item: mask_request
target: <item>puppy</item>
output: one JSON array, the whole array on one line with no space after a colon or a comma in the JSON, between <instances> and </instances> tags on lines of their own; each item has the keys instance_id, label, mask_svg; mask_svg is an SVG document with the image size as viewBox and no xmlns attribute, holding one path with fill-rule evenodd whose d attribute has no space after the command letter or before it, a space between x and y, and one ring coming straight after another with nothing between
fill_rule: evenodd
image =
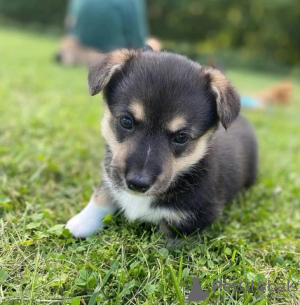
<instances>
[{"instance_id":1,"label":"puppy","mask_svg":"<svg viewBox=\"0 0 300 305\"><path fill-rule=\"evenodd\" d=\"M170 236L174 230L186 235L209 226L218 216L224 205L235 197L239 191L252 185L257 175L257 146L254 131L244 117L240 116L240 97L224 74L217 69L204 67L182 56L165 52L118 50L106 55L90 69L88 78L90 92L92 96L103 90L103 95L105 112L102 124L102 134L106 141L103 180L95 191L87 206L67 223L67 227L75 237L86 237L103 227L102 219L108 214L113 214L117 209L121 209L129 220L140 220L160 225L163 230Z\"/></svg>"}]
</instances>

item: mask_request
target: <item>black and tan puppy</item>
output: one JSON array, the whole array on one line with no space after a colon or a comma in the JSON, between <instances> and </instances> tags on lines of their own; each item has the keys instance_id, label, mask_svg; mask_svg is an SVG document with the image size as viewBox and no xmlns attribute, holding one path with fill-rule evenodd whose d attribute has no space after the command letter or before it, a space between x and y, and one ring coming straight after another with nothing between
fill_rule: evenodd
<instances>
[{"instance_id":1,"label":"black and tan puppy","mask_svg":"<svg viewBox=\"0 0 300 305\"><path fill-rule=\"evenodd\" d=\"M198 229L203 229L214 221L226 203L233 199L241 189L251 186L257 176L257 146L254 133L248 122L240 115L240 101L239 96L226 77L216 69L202 67L182 56L163 52L119 50L105 55L89 72L89 85L91 96L103 90L105 113L102 124L102 132L107 144L104 168L103 180L93 195L89 203L84 210L69 221L67 227L75 237L85 237L99 230L104 224L100 221L109 213L113 213L118 209L122 209L129 220L139 220L159 224L167 233L172 226L184 234L189 234Z\"/></svg>"}]
</instances>

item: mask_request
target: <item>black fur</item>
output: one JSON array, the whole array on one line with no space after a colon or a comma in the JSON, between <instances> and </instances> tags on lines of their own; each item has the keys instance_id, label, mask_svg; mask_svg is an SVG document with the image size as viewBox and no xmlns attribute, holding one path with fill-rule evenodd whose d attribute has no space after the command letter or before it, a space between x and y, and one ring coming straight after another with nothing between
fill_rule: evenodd
<instances>
[{"instance_id":1,"label":"black fur","mask_svg":"<svg viewBox=\"0 0 300 305\"><path fill-rule=\"evenodd\" d=\"M191 220L177 225L177 229L186 235L198 229L203 229L214 221L225 204L234 198L241 189L246 188L252 185L257 175L257 146L254 132L246 119L238 115L240 108L239 96L236 91L229 83L225 89L221 88L219 94L221 103L217 108L216 94L212 88L212 79L204 68L182 56L167 53L147 52L140 51L134 58L129 60L112 75L104 90L105 99L113 116L110 123L118 142L130 141L132 148L126 159L125 176L133 172L148 175L153 183L164 170L164 164L168 163L170 157L177 159L193 153L198 140L211 130L215 131L209 141L209 147L206 156L199 160L184 172L179 174L166 189L157 193L157 200L152 204L153 208L163 207L176 211L182 211L191 215ZM167 122L177 116L183 116L189 124L185 128L192 136L187 145L175 145L173 141L174 135L166 131ZM134 130L129 131L122 128L119 123L119 118L125 115L130 115L129 106L133 100L141 101L144 106L146 118L144 122L134 122ZM99 91L105 76L100 77L96 74L101 72L101 68L107 74L109 69L102 63L97 69L91 70L89 78L92 88L92 95ZM118 187L123 187L121 174L118 168L111 168L110 177ZM105 166L109 168L112 158L111 151L107 148ZM150 142L153 150L145 168L145 159L147 155L148 144Z\"/></svg>"},{"instance_id":2,"label":"black fur","mask_svg":"<svg viewBox=\"0 0 300 305\"><path fill-rule=\"evenodd\" d=\"M214 221L225 204L233 199L241 189L250 187L253 183L257 174L257 145L253 130L244 117L240 116L232 125L227 132L221 125L212 138L207 155L194 166L193 170L179 177L177 180L167 192L164 200L159 200L156 204L159 206L171 207L175 210L180 210L191 213L194 217L194 220L183 224L177 228L184 234L189 234L198 229L203 229Z\"/></svg>"}]
</instances>

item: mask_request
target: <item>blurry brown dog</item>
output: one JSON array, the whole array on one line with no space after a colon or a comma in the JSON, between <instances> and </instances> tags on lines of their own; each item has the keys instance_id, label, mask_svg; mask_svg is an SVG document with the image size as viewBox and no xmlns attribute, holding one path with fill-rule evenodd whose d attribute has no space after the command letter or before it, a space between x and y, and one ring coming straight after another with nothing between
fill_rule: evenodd
<instances>
[{"instance_id":1,"label":"blurry brown dog","mask_svg":"<svg viewBox=\"0 0 300 305\"><path fill-rule=\"evenodd\" d=\"M84 65L89 66L93 64L99 57L101 53L95 49L89 48L82 46L78 40L73 36L64 36L61 40L58 54L56 56L56 60L61 63L68 66L79 65Z\"/></svg>"},{"instance_id":2,"label":"blurry brown dog","mask_svg":"<svg viewBox=\"0 0 300 305\"><path fill-rule=\"evenodd\" d=\"M75 36L68 35L62 38L60 44L59 51L56 56L56 60L61 63L68 66L79 65L91 66L95 61L100 59L100 57L103 53L98 50L91 48L82 46L81 44ZM150 46L154 51L160 51L162 47L161 43L157 38L150 37L145 43Z\"/></svg>"},{"instance_id":3,"label":"blurry brown dog","mask_svg":"<svg viewBox=\"0 0 300 305\"><path fill-rule=\"evenodd\" d=\"M265 90L257 95L260 100L265 104L272 103L282 105L289 105L291 102L293 88L293 84L290 80L286 80Z\"/></svg>"}]
</instances>

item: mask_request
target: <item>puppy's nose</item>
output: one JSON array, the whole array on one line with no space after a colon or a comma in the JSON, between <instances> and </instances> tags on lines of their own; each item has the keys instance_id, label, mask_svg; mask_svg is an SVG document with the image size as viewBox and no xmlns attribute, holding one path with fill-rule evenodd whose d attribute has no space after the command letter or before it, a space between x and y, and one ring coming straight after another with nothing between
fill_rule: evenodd
<instances>
[{"instance_id":1,"label":"puppy's nose","mask_svg":"<svg viewBox=\"0 0 300 305\"><path fill-rule=\"evenodd\" d=\"M151 187L151 182L150 177L143 176L137 175L128 175L126 178L126 182L129 189L133 191L144 193Z\"/></svg>"}]
</instances>

